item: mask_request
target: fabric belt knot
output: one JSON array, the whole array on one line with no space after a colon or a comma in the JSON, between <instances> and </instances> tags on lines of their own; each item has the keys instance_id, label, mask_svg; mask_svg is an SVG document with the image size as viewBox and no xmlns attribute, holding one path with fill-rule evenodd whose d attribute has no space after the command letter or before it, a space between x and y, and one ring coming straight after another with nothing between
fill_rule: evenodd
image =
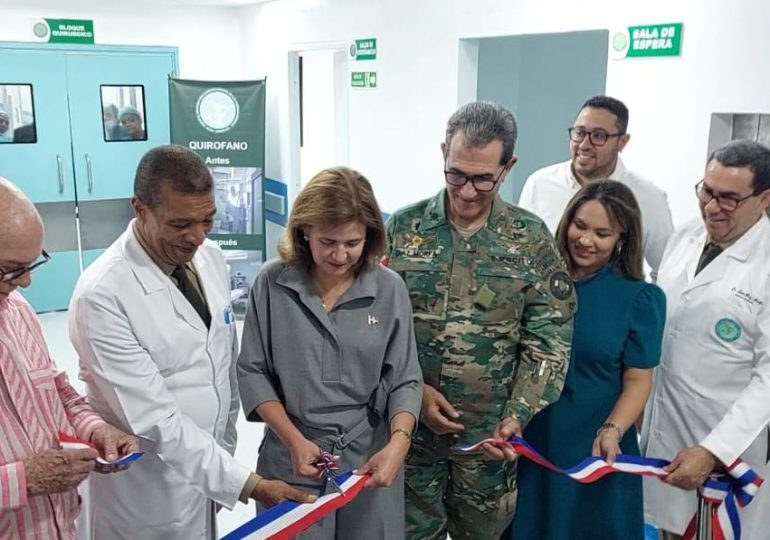
<instances>
[{"instance_id":1,"label":"fabric belt knot","mask_svg":"<svg viewBox=\"0 0 770 540\"><path fill-rule=\"evenodd\" d=\"M211 320L211 316L209 311L201 296L189 278L185 265L177 265L170 275L177 280L178 287L180 291L199 315L201 319L204 323L207 329L210 328Z\"/></svg>"}]
</instances>

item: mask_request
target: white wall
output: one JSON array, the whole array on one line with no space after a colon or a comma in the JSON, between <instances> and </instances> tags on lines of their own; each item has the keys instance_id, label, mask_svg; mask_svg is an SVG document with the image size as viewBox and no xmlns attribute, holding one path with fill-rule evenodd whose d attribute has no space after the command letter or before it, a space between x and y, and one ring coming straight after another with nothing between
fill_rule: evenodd
<instances>
[{"instance_id":1,"label":"white wall","mask_svg":"<svg viewBox=\"0 0 770 540\"><path fill-rule=\"evenodd\" d=\"M384 211L391 211L404 204L436 192L442 184L439 145L446 120L458 103L458 58L459 38L613 28L641 24L684 22L683 54L680 58L610 60L606 92L625 101L631 112L631 141L623 156L630 166L667 190L676 222L698 215L691 186L701 177L705 159L710 112L770 112L770 71L766 69L770 48L765 27L770 19L770 6L761 0L678 2L652 0L632 5L611 0L585 0L581 2L481 0L285 0L242 9L246 73L268 74L267 175L288 181L291 199L296 193L296 178L290 178L288 152L287 50L305 44L377 37L378 61L352 63L378 69L380 89L373 92L350 92L350 165L361 169L373 182Z\"/></svg>"},{"instance_id":2,"label":"white wall","mask_svg":"<svg viewBox=\"0 0 770 540\"><path fill-rule=\"evenodd\" d=\"M63 1L61 7L33 7L36 1L30 0L22 7L10 6L4 3L0 7L0 41L32 41L32 26L34 21L41 18L63 18L92 19L94 23L94 37L97 45L175 46L179 48L179 74L181 78L215 80L237 80L243 78L244 66L243 62L241 29L237 8L221 8L187 7L165 8L147 3L136 5L132 2L116 2L110 6L105 2L93 2L93 7L66 7L67 3Z\"/></svg>"}]
</instances>

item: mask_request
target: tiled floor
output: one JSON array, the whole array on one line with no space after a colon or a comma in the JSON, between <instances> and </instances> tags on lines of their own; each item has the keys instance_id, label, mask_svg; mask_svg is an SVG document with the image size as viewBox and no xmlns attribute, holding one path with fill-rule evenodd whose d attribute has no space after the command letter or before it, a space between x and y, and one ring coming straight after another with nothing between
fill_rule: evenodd
<instances>
[{"instance_id":1,"label":"tiled floor","mask_svg":"<svg viewBox=\"0 0 770 540\"><path fill-rule=\"evenodd\" d=\"M40 318L48 346L51 354L61 369L67 370L74 388L83 391L83 384L78 378L78 367L77 356L69 341L67 326L67 312L62 312L42 314ZM235 456L243 464L254 468L256 463L257 450L262 438L263 430L263 424L248 423L241 412L237 426L239 437L238 444ZM222 509L218 515L218 520L220 536L232 530L255 515L255 508L253 503L246 505L239 503L233 511ZM236 323L241 336L242 322ZM81 540L90 540L85 536L81 535Z\"/></svg>"}]
</instances>

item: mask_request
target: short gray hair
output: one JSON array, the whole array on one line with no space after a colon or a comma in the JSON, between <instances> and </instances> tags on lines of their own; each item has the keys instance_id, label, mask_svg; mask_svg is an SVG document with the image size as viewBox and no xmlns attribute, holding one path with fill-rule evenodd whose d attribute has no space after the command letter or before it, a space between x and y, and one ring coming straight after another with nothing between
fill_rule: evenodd
<instances>
[{"instance_id":1,"label":"short gray hair","mask_svg":"<svg viewBox=\"0 0 770 540\"><path fill-rule=\"evenodd\" d=\"M474 148L483 148L494 140L501 140L503 147L500 165L505 165L512 158L517 137L517 126L514 116L510 111L498 104L490 102L471 102L460 107L450 118L447 125L445 139L447 151L455 134L461 132L465 138L468 145Z\"/></svg>"}]
</instances>

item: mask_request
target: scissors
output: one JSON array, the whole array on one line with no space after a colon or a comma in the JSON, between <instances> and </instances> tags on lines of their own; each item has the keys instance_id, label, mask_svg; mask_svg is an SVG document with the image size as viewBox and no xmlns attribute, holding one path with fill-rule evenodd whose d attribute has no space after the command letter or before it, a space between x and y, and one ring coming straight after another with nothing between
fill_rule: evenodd
<instances>
[{"instance_id":1,"label":"scissors","mask_svg":"<svg viewBox=\"0 0 770 540\"><path fill-rule=\"evenodd\" d=\"M322 451L320 455L312 464L320 470L320 476L322 479L322 483L320 491L320 495L325 495L330 484L331 488L339 494L344 497L345 494L336 481L336 474L338 457L324 451Z\"/></svg>"}]
</instances>

